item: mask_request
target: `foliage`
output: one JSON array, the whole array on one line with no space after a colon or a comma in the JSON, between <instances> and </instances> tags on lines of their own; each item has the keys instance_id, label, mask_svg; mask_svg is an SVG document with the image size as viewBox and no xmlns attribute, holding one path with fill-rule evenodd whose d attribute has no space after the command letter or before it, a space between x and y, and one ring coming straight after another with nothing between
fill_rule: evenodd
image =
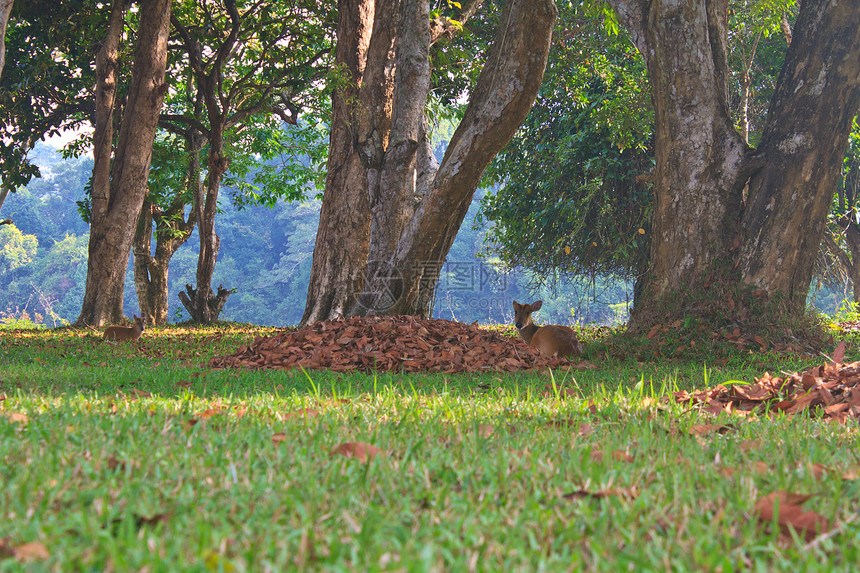
<instances>
[{"instance_id":1,"label":"foliage","mask_svg":"<svg viewBox=\"0 0 860 573\"><path fill-rule=\"evenodd\" d=\"M38 241L34 235L24 235L18 228L13 225L4 225L0 227L0 274L5 274L10 273L32 261L36 253L38 245Z\"/></svg>"},{"instance_id":2,"label":"foliage","mask_svg":"<svg viewBox=\"0 0 860 573\"><path fill-rule=\"evenodd\" d=\"M39 173L37 166L25 158L38 140L58 134L64 130L78 128L88 121L93 109L92 88L95 82L93 66L94 46L98 46L110 11L101 8L100 3L89 0L77 0L58 3L51 0L15 2L6 39L6 66L0 80L0 130L5 135L0 141L0 179L14 191Z\"/></svg>"},{"instance_id":3,"label":"foliage","mask_svg":"<svg viewBox=\"0 0 860 573\"><path fill-rule=\"evenodd\" d=\"M482 217L491 222L490 247L508 266L529 268L542 277L556 272L621 277L638 276L647 258L651 194L641 177L651 169L651 137L653 118L643 61L623 34L607 34L601 20L594 17L594 8L590 3L576 2L561 5L556 38L540 93L534 107L511 143L500 153L488 171L486 182L500 185L496 192L485 197Z\"/></svg>"}]
</instances>

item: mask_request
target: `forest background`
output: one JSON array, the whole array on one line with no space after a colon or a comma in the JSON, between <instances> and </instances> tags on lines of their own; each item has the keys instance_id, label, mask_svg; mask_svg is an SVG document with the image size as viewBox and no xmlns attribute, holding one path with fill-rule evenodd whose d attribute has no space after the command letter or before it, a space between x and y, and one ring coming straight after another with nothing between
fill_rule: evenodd
<instances>
[{"instance_id":1,"label":"forest background","mask_svg":"<svg viewBox=\"0 0 860 573\"><path fill-rule=\"evenodd\" d=\"M641 64L631 63L629 41L609 22L600 23L615 40L596 40L584 56L580 50L580 67L571 66L564 49L566 36L582 30L562 20L561 40L555 45L544 87L531 115L517 137L491 168L491 177L503 186L479 190L445 263L433 306L433 316L480 323L510 322L512 300L545 300L542 321L611 324L625 322L632 296L636 253L627 253L627 273L576 272L557 259L524 258L516 242L529 232L515 228L516 238L506 234L524 206L499 201L499 190L522 197L531 194L534 174L517 155L552 106L557 88L553 69L578 69L597 78L597 94L583 90L569 118L580 141L547 142L562 148L596 155L603 171L579 173L585 179L601 176L604 182L615 177L605 165L627 161L608 157L605 149L593 149L581 143L593 133L605 147L618 146L621 140L647 160L650 134L647 113L636 117L637 108L621 115L613 133L601 133L609 117L621 111L633 83L611 66L613 57L626 58L632 75ZM0 311L7 320L26 317L50 326L73 322L84 292L88 226L80 214L92 169L91 159L60 154L49 145L39 144L29 155L43 175L8 196L2 214L15 222L0 228ZM234 290L220 318L264 325L298 324L304 307L320 205L316 189L307 187L304 201L265 200L266 206L255 205L229 183L242 186L242 173L238 170L229 176L219 203L218 228L222 246L213 282ZM737 3L754 8L734 21L734 35L741 55L735 66L738 77L753 74L752 91L736 100L753 108L742 117L751 141L756 137L755 101L767 101L775 70L784 50L779 21L756 20L755 3ZM172 257L169 276L170 321L177 322L189 318L176 295L194 281L198 241L192 238ZM849 280L835 281L821 270L820 276L832 280L814 283L809 302L829 314L841 307L850 289ZM525 205L528 212L547 218L553 203L564 206L578 202L557 189L544 206ZM130 262L124 298L125 315L138 312ZM856 128L845 164L848 174L858 161ZM438 129L434 141L437 160L441 158L448 134ZM558 243L564 237L552 236L556 244L543 250L568 255L571 249ZM581 196L589 195L591 179L569 190ZM833 221L845 215L845 205L835 205ZM750 56L748 39L762 46ZM773 14L792 14L792 2L787 10L773 10ZM613 79L599 74L617 73ZM566 158L558 157L560 167Z\"/></svg>"}]
</instances>

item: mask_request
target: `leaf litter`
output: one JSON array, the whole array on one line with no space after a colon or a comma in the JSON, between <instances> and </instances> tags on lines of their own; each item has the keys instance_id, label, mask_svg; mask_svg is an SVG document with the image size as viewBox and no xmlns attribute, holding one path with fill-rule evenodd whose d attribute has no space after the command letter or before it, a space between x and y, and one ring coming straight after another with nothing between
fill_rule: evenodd
<instances>
[{"instance_id":1,"label":"leaf litter","mask_svg":"<svg viewBox=\"0 0 860 573\"><path fill-rule=\"evenodd\" d=\"M844 343L839 343L833 356L833 361L810 368L802 372L786 373L782 376L773 376L768 372L751 384L721 384L711 388L693 392L681 391L666 399L689 404L693 407L712 414L723 412L745 415L782 412L789 416L806 412L818 415L823 419L839 423L846 423L849 419L860 420L860 361L843 364L845 348Z\"/></svg>"},{"instance_id":2,"label":"leaf litter","mask_svg":"<svg viewBox=\"0 0 860 573\"><path fill-rule=\"evenodd\" d=\"M354 371L441 372L445 373L468 372L504 372L564 367L587 368L595 367L585 362L573 362L568 359L544 354L520 340L479 328L476 323L470 325L442 319L427 319L411 316L368 316L319 322L299 330L282 332L269 337L263 337L227 356L211 358L209 365L214 368L286 369L294 368L327 369L337 372Z\"/></svg>"}]
</instances>

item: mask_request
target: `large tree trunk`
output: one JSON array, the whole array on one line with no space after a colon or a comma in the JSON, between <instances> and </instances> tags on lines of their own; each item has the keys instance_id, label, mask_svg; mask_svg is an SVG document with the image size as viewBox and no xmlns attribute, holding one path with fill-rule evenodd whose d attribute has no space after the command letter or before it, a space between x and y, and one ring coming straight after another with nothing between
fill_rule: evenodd
<instances>
[{"instance_id":1,"label":"large tree trunk","mask_svg":"<svg viewBox=\"0 0 860 573\"><path fill-rule=\"evenodd\" d=\"M679 305L689 306L697 288L707 283L712 275L727 272L726 254L737 236L737 224L731 224L740 211L744 181L741 165L748 148L733 126L728 103L726 39L727 1L674 2L658 0L653 2L611 2L620 19L632 33L637 47L646 60L655 111L655 163L654 178L655 204L653 212L650 268L641 285L644 300L637 300L632 325L635 329L636 318L649 325L660 307L649 302L680 296Z\"/></svg>"},{"instance_id":2,"label":"large tree trunk","mask_svg":"<svg viewBox=\"0 0 860 573\"><path fill-rule=\"evenodd\" d=\"M785 296L802 306L810 285L812 262L820 240L826 209L835 187L834 171L838 169L847 138L846 107L857 110L858 56L858 19L860 7L857 2L833 4L810 0L804 2L759 151L753 152L734 128L729 115L726 47L727 1L610 0L646 60L655 105L655 202L650 267L632 315L630 329L636 333L664 320L668 311L684 314L716 314L740 320L750 318L749 309L736 304L730 291L744 284L753 285L765 296ZM749 182L749 194L744 211L743 188Z\"/></svg>"},{"instance_id":3,"label":"large tree trunk","mask_svg":"<svg viewBox=\"0 0 860 573\"><path fill-rule=\"evenodd\" d=\"M860 105L860 1L804 0L770 107L758 151L768 159L765 167L750 179L750 197L743 221L744 239L739 261L744 282L769 294L782 296L794 312L802 312L805 306L829 210L838 184L853 119Z\"/></svg>"},{"instance_id":4,"label":"large tree trunk","mask_svg":"<svg viewBox=\"0 0 860 573\"><path fill-rule=\"evenodd\" d=\"M122 300L125 272L128 262L135 227L147 190L147 182L153 141L163 98L167 87L164 81L169 27L170 0L148 0L141 3L140 23L128 98L122 121L115 159L110 174L109 196L97 195L94 187L87 278L84 299L77 325L101 325L122 319ZM109 75L104 77L105 85L110 81ZM94 166L94 185L97 174ZM98 169L106 169L102 162ZM96 145L105 145L104 140Z\"/></svg>"},{"instance_id":5,"label":"large tree trunk","mask_svg":"<svg viewBox=\"0 0 860 573\"><path fill-rule=\"evenodd\" d=\"M392 54L396 19L389 17L396 4L395 0L340 0L336 53L336 61L349 75L346 82L333 96L333 111L328 160L327 176L314 251L308 295L302 324L347 315L363 285L368 259L371 222L369 194L369 178L377 179L390 127L393 86ZM377 9L385 16L375 19Z\"/></svg>"},{"instance_id":6,"label":"large tree trunk","mask_svg":"<svg viewBox=\"0 0 860 573\"><path fill-rule=\"evenodd\" d=\"M5 65L5 37L7 26L13 5L13 0L0 0L0 77L2 77L2 72Z\"/></svg>"},{"instance_id":7,"label":"large tree trunk","mask_svg":"<svg viewBox=\"0 0 860 573\"><path fill-rule=\"evenodd\" d=\"M443 262L461 225L483 172L491 160L510 139L525 117L538 92L550 48L552 29L557 13L554 3L550 0L537 1L511 0L505 4L497 33L462 120L451 140L431 186L405 227L392 257L382 263L368 279L353 312L357 314L373 313L399 314L428 306ZM403 42L426 42L426 35L414 33L400 37ZM411 100L399 100L394 105L414 106ZM414 155L422 148L413 141ZM411 111L416 114L424 110L422 106ZM417 51L419 45L404 53Z\"/></svg>"}]
</instances>

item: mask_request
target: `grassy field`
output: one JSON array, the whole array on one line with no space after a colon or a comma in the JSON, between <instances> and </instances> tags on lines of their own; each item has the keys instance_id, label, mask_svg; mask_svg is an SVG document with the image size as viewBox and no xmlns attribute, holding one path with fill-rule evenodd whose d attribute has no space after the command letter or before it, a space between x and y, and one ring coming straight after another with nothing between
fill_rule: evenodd
<instances>
[{"instance_id":1,"label":"grassy field","mask_svg":"<svg viewBox=\"0 0 860 573\"><path fill-rule=\"evenodd\" d=\"M860 444L856 424L839 425L810 418L709 416L662 398L679 388L688 390L821 364L825 358L742 352L719 360L640 362L593 350L594 370L474 375L337 374L314 371L214 371L204 366L210 356L226 354L273 330L225 327L210 329L151 329L137 343L104 344L95 332L78 330L0 331L0 452L3 478L0 496L0 571L722 571L854 571L860 558L860 523L856 519L860 497ZM802 507L827 523L818 530L798 531L776 525L787 513L764 518L757 503L778 491L812 496Z\"/></svg>"}]
</instances>

